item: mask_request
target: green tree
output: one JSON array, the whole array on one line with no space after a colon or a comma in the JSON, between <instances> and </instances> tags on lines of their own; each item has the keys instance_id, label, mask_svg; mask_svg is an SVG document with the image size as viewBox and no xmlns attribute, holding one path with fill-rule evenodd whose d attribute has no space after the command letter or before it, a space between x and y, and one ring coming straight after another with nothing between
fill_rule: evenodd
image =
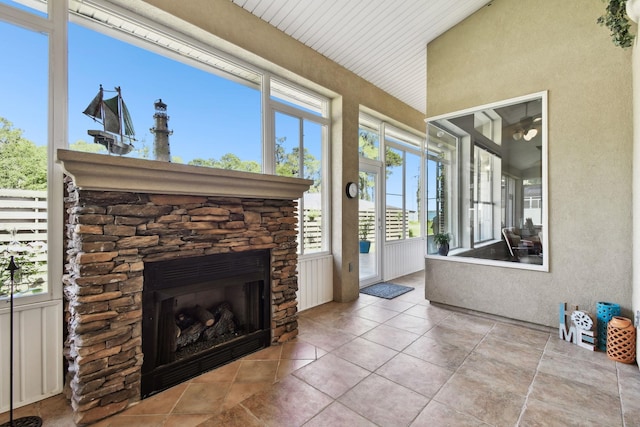
<instances>
[{"instance_id":1,"label":"green tree","mask_svg":"<svg viewBox=\"0 0 640 427\"><path fill-rule=\"evenodd\" d=\"M379 142L379 134L364 129L360 129L359 134L359 153L361 157L372 159L378 158ZM362 199L371 201L371 193L367 190L375 185L373 176L361 172L359 175L359 193ZM385 162L387 179L392 174L391 167L401 166L403 162L401 154L387 147L385 151Z\"/></svg>"},{"instance_id":2,"label":"green tree","mask_svg":"<svg viewBox=\"0 0 640 427\"><path fill-rule=\"evenodd\" d=\"M359 153L361 157L372 159L377 159L378 157L379 138L377 133L366 130L361 128L359 132Z\"/></svg>"},{"instance_id":3,"label":"green tree","mask_svg":"<svg viewBox=\"0 0 640 427\"><path fill-rule=\"evenodd\" d=\"M191 165L217 168L231 170L235 170L258 173L261 171L258 163L254 161L242 161L237 155L230 153L225 154L218 160L214 158L207 159L197 158L192 160L187 164Z\"/></svg>"},{"instance_id":4,"label":"green tree","mask_svg":"<svg viewBox=\"0 0 640 427\"><path fill-rule=\"evenodd\" d=\"M293 147L291 152L287 153L285 147L286 137L276 138L275 156L276 164L276 174L281 176L300 177L314 181L314 184L310 187L309 192L320 192L320 170L321 162L305 148L303 158L303 173L300 175L300 164L299 159L300 155L300 151L299 147Z\"/></svg>"},{"instance_id":5,"label":"green tree","mask_svg":"<svg viewBox=\"0 0 640 427\"><path fill-rule=\"evenodd\" d=\"M47 147L38 145L23 137L23 130L14 128L12 122L0 116L0 188L11 189L43 190L47 188Z\"/></svg>"},{"instance_id":6,"label":"green tree","mask_svg":"<svg viewBox=\"0 0 640 427\"><path fill-rule=\"evenodd\" d=\"M74 143L70 144L70 149L74 151L78 151L82 152L102 154L107 154L107 149L103 145L94 143L89 143L83 140L79 140Z\"/></svg>"}]
</instances>

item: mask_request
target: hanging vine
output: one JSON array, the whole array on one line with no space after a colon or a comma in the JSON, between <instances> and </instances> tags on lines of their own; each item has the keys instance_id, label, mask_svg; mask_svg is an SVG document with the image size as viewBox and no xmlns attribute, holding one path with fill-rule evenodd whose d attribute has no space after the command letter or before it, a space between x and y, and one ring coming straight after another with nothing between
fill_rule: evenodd
<instances>
[{"instance_id":1,"label":"hanging vine","mask_svg":"<svg viewBox=\"0 0 640 427\"><path fill-rule=\"evenodd\" d=\"M612 40L615 45L623 48L627 48L632 46L635 35L630 32L631 26L629 19L626 13L626 6L627 0L604 0L607 4L605 14L601 16L597 19L597 23L610 29Z\"/></svg>"}]
</instances>

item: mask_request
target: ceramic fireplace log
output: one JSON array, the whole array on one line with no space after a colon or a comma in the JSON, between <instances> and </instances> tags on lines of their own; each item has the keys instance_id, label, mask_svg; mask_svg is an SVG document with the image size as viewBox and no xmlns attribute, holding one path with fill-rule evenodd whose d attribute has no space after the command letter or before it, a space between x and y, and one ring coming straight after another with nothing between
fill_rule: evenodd
<instances>
[{"instance_id":1,"label":"ceramic fireplace log","mask_svg":"<svg viewBox=\"0 0 640 427\"><path fill-rule=\"evenodd\" d=\"M199 305L194 306L194 315L204 326L209 327L213 326L214 322L215 322L214 315L206 309Z\"/></svg>"}]
</instances>

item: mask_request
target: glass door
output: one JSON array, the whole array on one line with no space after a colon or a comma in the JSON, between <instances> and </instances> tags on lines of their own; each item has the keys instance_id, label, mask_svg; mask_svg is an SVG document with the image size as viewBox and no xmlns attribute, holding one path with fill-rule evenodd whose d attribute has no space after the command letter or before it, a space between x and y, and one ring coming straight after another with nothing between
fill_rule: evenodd
<instances>
[{"instance_id":1,"label":"glass door","mask_svg":"<svg viewBox=\"0 0 640 427\"><path fill-rule=\"evenodd\" d=\"M381 282L381 273L380 264L382 247L381 234L381 230L379 186L380 166L364 164L361 161L359 175L359 222L358 226L359 238L359 277L360 287L366 286L370 284Z\"/></svg>"}]
</instances>

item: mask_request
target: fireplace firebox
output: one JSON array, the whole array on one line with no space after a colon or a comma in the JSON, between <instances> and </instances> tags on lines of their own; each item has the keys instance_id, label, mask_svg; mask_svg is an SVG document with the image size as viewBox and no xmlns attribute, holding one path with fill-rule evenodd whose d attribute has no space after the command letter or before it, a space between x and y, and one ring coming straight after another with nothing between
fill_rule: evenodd
<instances>
[{"instance_id":1,"label":"fireplace firebox","mask_svg":"<svg viewBox=\"0 0 640 427\"><path fill-rule=\"evenodd\" d=\"M142 336L144 358L141 382L141 397L144 398L255 351L270 345L271 335L270 290L270 250L254 250L245 252L217 254L158 262L145 263L144 274Z\"/></svg>"}]
</instances>

